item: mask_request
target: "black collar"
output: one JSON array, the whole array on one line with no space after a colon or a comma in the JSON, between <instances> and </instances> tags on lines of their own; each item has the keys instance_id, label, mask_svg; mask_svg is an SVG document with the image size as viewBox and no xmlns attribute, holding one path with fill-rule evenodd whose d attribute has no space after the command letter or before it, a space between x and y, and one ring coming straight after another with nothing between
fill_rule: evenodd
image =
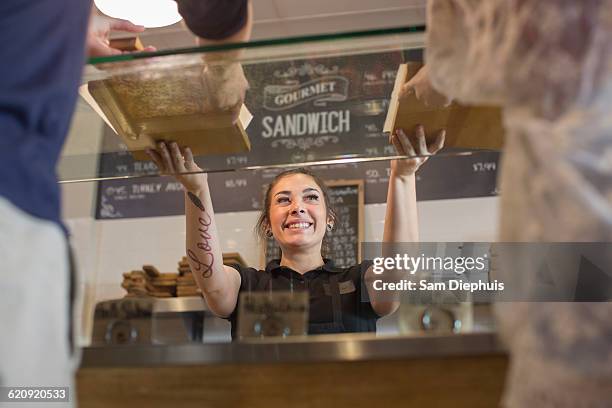
<instances>
[{"instance_id":1,"label":"black collar","mask_svg":"<svg viewBox=\"0 0 612 408\"><path fill-rule=\"evenodd\" d=\"M340 273L344 269L336 267L331 259L324 258L324 264L320 267L310 271L304 273L304 275L312 272L323 271L331 273ZM269 262L266 267L264 271L271 273L277 273L285 269L293 272L298 273L290 268L285 266L280 266L280 259L274 259Z\"/></svg>"}]
</instances>

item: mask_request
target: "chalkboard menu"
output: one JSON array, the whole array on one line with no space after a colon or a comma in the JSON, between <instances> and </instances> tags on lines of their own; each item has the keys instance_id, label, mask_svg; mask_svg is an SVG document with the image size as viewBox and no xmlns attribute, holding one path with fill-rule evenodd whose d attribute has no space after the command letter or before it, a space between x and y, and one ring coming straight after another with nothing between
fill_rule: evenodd
<instances>
[{"instance_id":1,"label":"chalkboard menu","mask_svg":"<svg viewBox=\"0 0 612 408\"><path fill-rule=\"evenodd\" d=\"M361 157L375 157L393 154L394 150L382 129L399 62L422 61L421 50L401 51L338 57L313 58L262 64L246 65L244 69L251 86L245 102L253 114L253 121L247 129L253 149L247 154L198 157L196 161L201 168L221 171L208 173L214 209L217 213L260 210L261 206L261 186L267 183L274 171L266 170L233 171L237 168L277 163L296 164L344 154L349 150ZM175 215L184 214L183 192L180 184L170 177L142 177L105 180L98 183L96 219L113 219ZM487 196L497 194L496 177L499 152L484 152L463 156L437 156L429 160L417 174L417 200L427 200ZM312 170L324 179L364 179L365 204L385 203L390 162L380 161L315 166ZM115 134L107 127L104 135L98 173L100 177L155 173L155 166L152 162L134 161Z\"/></svg>"},{"instance_id":2,"label":"chalkboard menu","mask_svg":"<svg viewBox=\"0 0 612 408\"><path fill-rule=\"evenodd\" d=\"M253 64L245 64L243 68L250 87L245 99L245 104L254 116L246 130L251 144L251 150L243 154L225 155L209 155L195 158L198 165L205 170L221 171L250 166L279 165L328 160L349 154L353 157L375 157L383 155L393 155L395 151L382 131L390 97L399 65L407 60L422 60L421 50L410 50L337 57L322 57ZM99 176L106 177L128 174L151 174L150 162L134 161L132 157L116 135L111 134L103 143L103 154L100 161Z\"/></svg>"},{"instance_id":3,"label":"chalkboard menu","mask_svg":"<svg viewBox=\"0 0 612 408\"><path fill-rule=\"evenodd\" d=\"M364 192L364 180L336 180L325 182L329 188L331 204L336 211L337 219L332 231L327 231L324 239L323 252L325 257L333 260L335 266L342 267L350 266L361 262L361 246L359 242L363 242ZM280 249L274 238L267 238L262 252L263 265L274 259L280 259Z\"/></svg>"},{"instance_id":4,"label":"chalkboard menu","mask_svg":"<svg viewBox=\"0 0 612 408\"><path fill-rule=\"evenodd\" d=\"M494 152L483 152L465 156L438 156L430 158L420 169L416 176L417 201L493 196L498 194L496 179L500 153ZM180 184L169 177L147 177L129 180L109 180L98 183L96 219L116 219L180 215L184 214L184 195ZM255 170L208 174L208 180L216 213L260 210L262 205L262 185L266 184L277 174L278 170ZM310 169L323 179L363 179L365 184L365 204L376 204L385 203L390 169L388 161L375 162L353 163L319 166L314 166Z\"/></svg>"}]
</instances>

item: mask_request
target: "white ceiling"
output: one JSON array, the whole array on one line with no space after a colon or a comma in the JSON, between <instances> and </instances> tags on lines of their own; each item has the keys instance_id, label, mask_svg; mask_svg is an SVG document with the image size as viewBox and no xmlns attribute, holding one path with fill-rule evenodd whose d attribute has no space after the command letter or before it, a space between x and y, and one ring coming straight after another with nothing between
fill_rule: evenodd
<instances>
[{"instance_id":1,"label":"white ceiling","mask_svg":"<svg viewBox=\"0 0 612 408\"><path fill-rule=\"evenodd\" d=\"M394 27L425 24L425 6L426 0L252 0L254 8L254 20L253 39L274 38L292 36ZM161 49L190 46L194 45L193 37L184 27L182 22L169 27L158 29L149 29L141 37L145 45L153 45Z\"/></svg>"},{"instance_id":2,"label":"white ceiling","mask_svg":"<svg viewBox=\"0 0 612 408\"><path fill-rule=\"evenodd\" d=\"M328 15L363 12L376 12L381 10L413 8L416 7L424 7L425 0L314 0L305 1L301 0L254 0L255 19L274 19L303 18L309 16Z\"/></svg>"}]
</instances>

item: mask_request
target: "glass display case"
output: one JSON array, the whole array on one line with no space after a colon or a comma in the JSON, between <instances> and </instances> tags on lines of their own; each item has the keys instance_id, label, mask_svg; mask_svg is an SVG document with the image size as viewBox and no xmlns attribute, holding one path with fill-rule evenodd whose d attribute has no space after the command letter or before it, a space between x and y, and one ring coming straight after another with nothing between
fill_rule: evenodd
<instances>
[{"instance_id":1,"label":"glass display case","mask_svg":"<svg viewBox=\"0 0 612 408\"><path fill-rule=\"evenodd\" d=\"M135 318L134 325L108 334L106 327L118 309L107 301L124 293L120 287L122 276L146 264L157 264L162 271L171 270L184 253L183 195L180 185L170 177L161 176L155 164L141 152L166 134L196 132L209 121L238 127L238 144L215 151L196 155L195 162L208 174L225 250L240 251L250 265L260 263L259 245L246 232L261 208L262 188L283 168L312 165L325 180L363 180L366 222L357 241L381 241L390 160L409 156L398 155L384 129L400 64L423 62L424 26L255 41L249 43L176 49L92 59L85 68L77 109L59 166L60 183L64 184L70 202L79 184L90 186L95 207L96 241L91 245L95 261L81 262L90 265L89 286L96 288L88 297L84 320L87 331L102 331L97 340L130 343L136 326L143 325L154 331L164 324L181 326L181 319L171 314L177 308L190 313L190 327L202 331L175 337L152 332L150 338L183 338L185 342L212 342L228 340L218 332L228 329L213 319L194 325L192 316L207 309L201 298L186 309L165 300L162 313L159 302L126 305ZM498 150L445 146L417 175L418 201L495 197ZM494 235L490 225L475 233L463 224L464 230L452 235L423 234L427 240L487 240ZM470 309L470 327L477 331L492 331L493 325L487 306ZM425 209L421 224L447 221L438 215L445 212L453 222L470 222L445 209L435 210ZM476 220L481 212L471 202L447 204L469 212ZM399 333L397 318L381 325L380 333ZM96 324L89 321L96 304L102 304ZM496 216L495 203L486 200L484 211ZM239 95L238 100L218 100L225 93ZM159 319L153 328L148 320L157 315ZM214 333L206 333L206 327L214 327ZM69 227L76 223L68 217ZM148 343L140 339L133 344Z\"/></svg>"}]
</instances>

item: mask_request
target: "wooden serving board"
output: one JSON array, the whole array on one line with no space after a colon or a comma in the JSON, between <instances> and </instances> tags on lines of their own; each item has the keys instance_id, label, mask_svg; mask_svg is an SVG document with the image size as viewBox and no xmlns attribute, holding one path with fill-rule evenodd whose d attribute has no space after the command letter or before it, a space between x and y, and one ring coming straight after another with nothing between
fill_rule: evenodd
<instances>
[{"instance_id":1,"label":"wooden serving board","mask_svg":"<svg viewBox=\"0 0 612 408\"><path fill-rule=\"evenodd\" d=\"M469 149L480 149L499 150L503 147L504 133L501 108L486 106L468 106L453 102L450 106L443 108L432 108L417 99L414 93L410 94L406 99L399 101L399 93L402 86L416 74L423 64L417 63L400 64L397 75L384 127L384 132L392 132L398 129L403 129L407 132L412 132L415 127L420 124L424 126L428 140L431 144L441 129L446 129L445 147L449 147Z\"/></svg>"}]
</instances>

